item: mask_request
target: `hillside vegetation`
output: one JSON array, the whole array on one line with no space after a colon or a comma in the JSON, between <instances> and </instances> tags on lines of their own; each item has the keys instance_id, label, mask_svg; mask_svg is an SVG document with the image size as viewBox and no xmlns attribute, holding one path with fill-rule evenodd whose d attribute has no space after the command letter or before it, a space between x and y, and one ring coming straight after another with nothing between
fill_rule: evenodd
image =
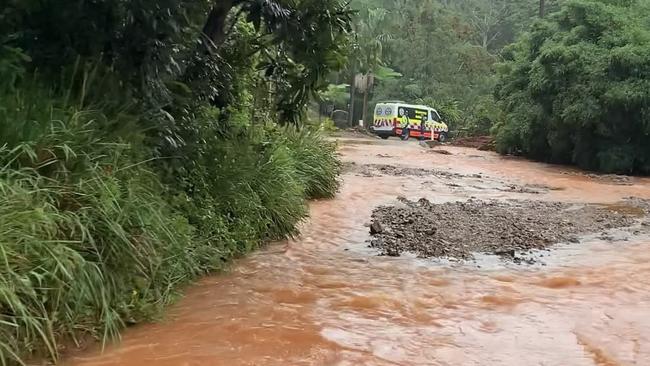
<instances>
[{"instance_id":1,"label":"hillside vegetation","mask_svg":"<svg viewBox=\"0 0 650 366\"><path fill-rule=\"evenodd\" d=\"M322 78L345 64L351 14L342 1L292 1L265 4L255 1L128 1L116 0L78 1L62 6L59 2L10 0L0 12L0 271L0 364L26 364L43 358L58 359L64 347L93 338L105 342L116 339L124 326L153 319L177 296L179 287L199 275L224 268L227 262L268 242L297 234L297 224L308 214L306 199L331 197L337 192L339 165L334 146L302 118L308 99L323 86Z\"/></svg>"},{"instance_id":2,"label":"hillside vegetation","mask_svg":"<svg viewBox=\"0 0 650 366\"><path fill-rule=\"evenodd\" d=\"M503 120L494 127L499 150L505 153L519 153L539 160L575 164L586 169L617 173L650 173L650 4L642 1L595 1L575 0L566 2L560 10L542 21L536 22L529 32L504 52L504 61L499 68L499 80L495 95L504 114Z\"/></svg>"}]
</instances>

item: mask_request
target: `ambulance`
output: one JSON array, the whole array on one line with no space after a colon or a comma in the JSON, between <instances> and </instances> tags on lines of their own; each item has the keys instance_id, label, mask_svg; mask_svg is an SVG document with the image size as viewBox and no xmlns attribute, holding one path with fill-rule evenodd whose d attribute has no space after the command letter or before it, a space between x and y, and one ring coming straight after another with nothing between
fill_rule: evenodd
<instances>
[{"instance_id":1,"label":"ambulance","mask_svg":"<svg viewBox=\"0 0 650 366\"><path fill-rule=\"evenodd\" d=\"M437 140L444 143L447 140L449 129L435 109L427 106L409 104L397 101L398 102L383 102L379 103L375 106L372 130L375 134L383 139L387 139L392 136L396 136L406 140L411 137L418 138L421 136L421 126L422 116L426 117L424 138L428 140ZM408 123L409 134L403 134L404 130Z\"/></svg>"}]
</instances>

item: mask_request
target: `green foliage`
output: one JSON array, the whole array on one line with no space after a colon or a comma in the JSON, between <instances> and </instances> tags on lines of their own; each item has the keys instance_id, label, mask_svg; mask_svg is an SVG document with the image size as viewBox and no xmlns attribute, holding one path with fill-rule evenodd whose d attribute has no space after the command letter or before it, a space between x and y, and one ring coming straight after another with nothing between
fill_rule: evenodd
<instances>
[{"instance_id":1,"label":"green foliage","mask_svg":"<svg viewBox=\"0 0 650 366\"><path fill-rule=\"evenodd\" d=\"M201 33L209 21L206 17L220 2L117 0L80 1L63 7L57 1L9 1L0 16L0 202L0 364L23 364L32 359L47 358L56 361L63 344L72 344L88 334L105 342L118 336L122 326L154 318L177 294L178 286L268 242L297 234L298 223L308 215L306 199L334 196L338 186L339 163L333 146L309 129L277 127L283 123L303 124L299 118L309 98L326 86L325 76L344 65L350 13L344 3L338 0L285 2L233 1L232 13L216 25L228 31L218 45Z\"/></svg>"},{"instance_id":2,"label":"green foliage","mask_svg":"<svg viewBox=\"0 0 650 366\"><path fill-rule=\"evenodd\" d=\"M182 191L174 193L183 197L181 208L203 235L218 244L225 243L225 258L242 255L255 248L263 240L279 239L295 233L295 224L306 215L304 203L304 187L296 178L291 153L285 145L264 142L264 137L233 128L220 134L214 134L214 122L212 110L205 110L195 122L199 131L192 144L187 146L192 150L180 155L181 159L177 163L178 168L170 177L169 187L179 187Z\"/></svg>"},{"instance_id":3,"label":"green foliage","mask_svg":"<svg viewBox=\"0 0 650 366\"><path fill-rule=\"evenodd\" d=\"M86 333L106 341L115 338L124 324L150 319L174 298L176 287L200 274L221 268L225 260L247 253L264 242L297 234L297 225L307 214L305 198L333 197L338 185L336 178L340 168L334 147L314 132L289 128L253 131L232 129L219 135L214 134L215 110L205 109L196 120L200 138L185 147L189 152L182 161L192 168L176 172L178 181L162 187L156 174L146 170L147 163L134 160L140 155L127 144L107 141L99 125L110 119L99 111L80 110L37 94L28 96L9 96L19 108L4 109L0 123L3 128L0 167L0 195L4 203L0 211L0 346L0 361L13 363L30 356L48 356L56 360L62 339L77 339Z\"/></svg>"},{"instance_id":4,"label":"green foliage","mask_svg":"<svg viewBox=\"0 0 650 366\"><path fill-rule=\"evenodd\" d=\"M57 359L60 339L76 339L85 333L107 340L116 337L124 323L148 319L173 299L173 288L198 274L215 267L203 265L205 255L214 255L214 250L200 247L200 242L193 240L193 230L185 219L172 211L161 195L162 189L155 175L133 160L133 154L128 145L105 141L97 135L97 122L102 113L71 108L59 109L59 104L35 95L14 97L23 108L4 109L0 125L7 131L9 125L24 127L1 136L0 195L3 203L0 213L0 362L20 362L21 356L47 356Z\"/></svg>"},{"instance_id":5,"label":"green foliage","mask_svg":"<svg viewBox=\"0 0 650 366\"><path fill-rule=\"evenodd\" d=\"M650 118L650 83L650 32L646 25L649 19L643 3L634 1L618 2L595 0L574 0L563 5L561 10L544 21L535 25L529 34L508 50L506 61L501 67L501 75L496 95L505 114L505 120L494 128L500 152L519 152L537 159L563 163L573 163L583 168L618 173L650 173Z\"/></svg>"},{"instance_id":6,"label":"green foliage","mask_svg":"<svg viewBox=\"0 0 650 366\"><path fill-rule=\"evenodd\" d=\"M498 123L501 118L501 112L496 101L494 100L493 96L487 95L480 98L471 106L466 111L466 121L465 126L471 135L489 135L491 131L492 126Z\"/></svg>"},{"instance_id":7,"label":"green foliage","mask_svg":"<svg viewBox=\"0 0 650 366\"><path fill-rule=\"evenodd\" d=\"M368 109L374 108L374 103L385 100L404 100L409 102L428 101L435 108L456 128L465 128L474 133L486 133L496 118L487 114L492 105L488 102L496 82L494 66L499 59L502 48L511 42L518 33L529 25L538 12L537 2L521 0L510 1L498 0L425 1L405 0L354 0L351 5L359 11L358 42L363 46L353 51L362 59L349 69L363 72L372 71L376 74L376 65L388 67L402 77L396 80L378 78ZM555 9L554 1L548 1L549 12Z\"/></svg>"},{"instance_id":8,"label":"green foliage","mask_svg":"<svg viewBox=\"0 0 650 366\"><path fill-rule=\"evenodd\" d=\"M334 121L330 118L326 118L321 121L319 128L319 131L321 131L325 133L331 133L337 131L338 129L336 126Z\"/></svg>"},{"instance_id":9,"label":"green foliage","mask_svg":"<svg viewBox=\"0 0 650 366\"><path fill-rule=\"evenodd\" d=\"M327 103L331 103L335 105L343 105L346 103L350 86L346 84L340 84L338 85L330 84L326 90L320 93L320 100Z\"/></svg>"},{"instance_id":10,"label":"green foliage","mask_svg":"<svg viewBox=\"0 0 650 366\"><path fill-rule=\"evenodd\" d=\"M278 29L271 33L270 42L262 45L265 49L259 66L274 83L277 93L275 107L280 123L298 125L302 119L310 98L317 97L317 92L325 90L328 86L327 76L346 65L351 19L352 14L345 2L338 0L304 0L290 3L286 10L290 15L291 20L275 23ZM280 47L268 47L274 43Z\"/></svg>"},{"instance_id":11,"label":"green foliage","mask_svg":"<svg viewBox=\"0 0 650 366\"><path fill-rule=\"evenodd\" d=\"M311 131L306 129L298 130L294 128L289 128L281 131L281 135L294 156L295 162L295 169L305 187L306 196L311 199L333 198L338 191L339 183L337 178L341 171L341 164L338 158L335 144L324 139L319 131Z\"/></svg>"}]
</instances>

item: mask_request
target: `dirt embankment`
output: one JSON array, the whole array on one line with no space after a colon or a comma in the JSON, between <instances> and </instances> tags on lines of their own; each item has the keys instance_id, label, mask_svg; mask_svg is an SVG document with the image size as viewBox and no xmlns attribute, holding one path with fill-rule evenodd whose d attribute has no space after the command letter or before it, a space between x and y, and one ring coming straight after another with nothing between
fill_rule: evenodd
<instances>
[{"instance_id":1,"label":"dirt embankment","mask_svg":"<svg viewBox=\"0 0 650 366\"><path fill-rule=\"evenodd\" d=\"M490 136L472 136L468 137L462 137L451 140L451 144L455 146L475 148L479 150L488 151L495 151L496 147L494 139Z\"/></svg>"},{"instance_id":2,"label":"dirt embankment","mask_svg":"<svg viewBox=\"0 0 650 366\"><path fill-rule=\"evenodd\" d=\"M423 198L416 202L404 200L399 205L379 207L374 211L370 230L372 235L371 246L380 250L383 255L398 256L405 252L413 253L423 258L436 257L463 259L473 259L473 253L496 254L509 259L518 260L517 253L534 249L543 249L561 242L578 242L581 235L597 233L616 228L630 227L647 215L650 205L647 201L631 200L624 204L614 206L577 204L524 200L490 201L473 200L440 204L434 204Z\"/></svg>"}]
</instances>

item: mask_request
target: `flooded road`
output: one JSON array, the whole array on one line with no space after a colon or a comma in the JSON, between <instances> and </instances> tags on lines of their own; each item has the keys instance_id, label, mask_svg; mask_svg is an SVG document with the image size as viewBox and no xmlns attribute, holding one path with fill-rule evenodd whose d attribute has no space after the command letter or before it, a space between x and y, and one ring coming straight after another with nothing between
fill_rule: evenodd
<instances>
[{"instance_id":1,"label":"flooded road","mask_svg":"<svg viewBox=\"0 0 650 366\"><path fill-rule=\"evenodd\" d=\"M434 169L482 177L470 182L454 182L452 178L424 176L366 176L348 168L337 199L311 203L311 219L304 224L301 238L273 245L236 263L230 273L206 278L187 290L184 299L171 308L164 321L128 329L120 344L110 346L102 353L94 349L71 357L63 364L79 366L120 365L347 365L584 365L589 366L650 365L650 237L636 236L613 242L587 237L582 244L560 245L534 266L509 264L494 258L480 258L471 262L454 262L405 256L398 258L378 257L376 251L368 248L368 221L375 206L394 203L399 195L411 199L427 198L433 202L464 200L474 197L484 199L527 199L614 204L629 196L650 198L650 181L636 178L623 182L591 177L569 169L528 162L464 148L444 147L451 155L437 154L419 147L416 142L384 141L365 138L341 139L341 154L347 165L384 164L405 167ZM503 188L512 185L548 186L542 193L510 192Z\"/></svg>"}]
</instances>

